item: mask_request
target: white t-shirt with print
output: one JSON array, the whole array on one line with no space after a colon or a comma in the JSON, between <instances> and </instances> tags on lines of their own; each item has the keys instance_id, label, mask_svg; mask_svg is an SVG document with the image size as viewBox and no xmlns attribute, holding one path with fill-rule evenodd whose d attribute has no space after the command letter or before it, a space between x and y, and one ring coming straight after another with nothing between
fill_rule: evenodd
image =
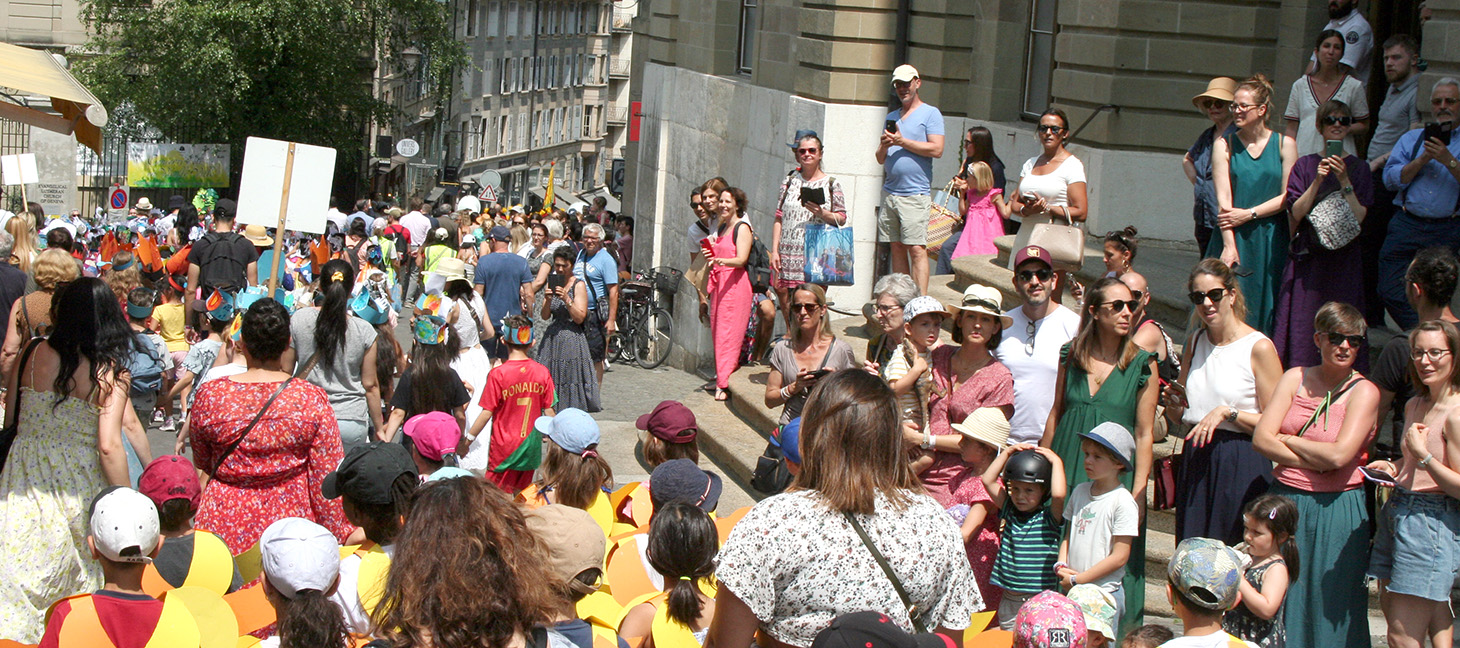
<instances>
[{"instance_id":1,"label":"white t-shirt with print","mask_svg":"<svg viewBox=\"0 0 1460 648\"><path fill-rule=\"evenodd\" d=\"M1002 339L995 351L996 358L1009 369L1014 378L1015 408L1011 421L1010 443L1037 443L1042 436L1054 400L1058 369L1060 348L1074 337L1079 327L1079 315L1068 308L1057 306L1047 316L1035 322L1034 344L1032 350L1027 345L1030 320L1021 307L1016 307L1004 313L1013 319L1012 325L1004 330Z\"/></svg>"},{"instance_id":2,"label":"white t-shirt with print","mask_svg":"<svg viewBox=\"0 0 1460 648\"><path fill-rule=\"evenodd\" d=\"M1160 648L1228 648L1234 645L1246 646L1250 648L1258 648L1255 644L1237 638L1225 632L1216 632L1211 634L1199 636L1185 636L1177 637L1161 645Z\"/></svg>"},{"instance_id":3,"label":"white t-shirt with print","mask_svg":"<svg viewBox=\"0 0 1460 648\"><path fill-rule=\"evenodd\" d=\"M1116 536L1138 536L1140 532L1138 506L1130 492L1122 486L1097 496L1092 494L1093 482L1086 482L1076 486L1065 503L1064 516L1069 525L1069 541L1068 562L1071 568L1079 572L1089 569L1111 554ZM1122 566L1113 572L1091 582L1112 593L1118 589L1126 572L1126 567Z\"/></svg>"}]
</instances>

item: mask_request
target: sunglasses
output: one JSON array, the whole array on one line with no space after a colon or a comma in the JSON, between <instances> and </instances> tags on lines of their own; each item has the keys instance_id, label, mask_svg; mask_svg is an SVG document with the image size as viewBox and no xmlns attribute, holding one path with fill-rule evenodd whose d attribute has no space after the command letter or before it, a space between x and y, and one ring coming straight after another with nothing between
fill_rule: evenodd
<instances>
[{"instance_id":1,"label":"sunglasses","mask_svg":"<svg viewBox=\"0 0 1460 648\"><path fill-rule=\"evenodd\" d=\"M1063 126L1041 124L1037 126L1037 132L1047 132L1056 133L1065 130Z\"/></svg>"},{"instance_id":2,"label":"sunglasses","mask_svg":"<svg viewBox=\"0 0 1460 648\"><path fill-rule=\"evenodd\" d=\"M1227 289L1223 288L1216 288L1205 292L1195 291L1188 293L1188 299L1194 305L1202 305L1209 298L1214 305L1224 298L1227 293Z\"/></svg>"},{"instance_id":3,"label":"sunglasses","mask_svg":"<svg viewBox=\"0 0 1460 648\"><path fill-rule=\"evenodd\" d=\"M801 155L815 154L820 150L816 148L798 148L794 150L796 154Z\"/></svg>"},{"instance_id":4,"label":"sunglasses","mask_svg":"<svg viewBox=\"0 0 1460 648\"><path fill-rule=\"evenodd\" d=\"M1339 125L1348 126L1353 123L1353 118L1349 116L1330 115L1325 117L1321 121L1322 125L1327 126Z\"/></svg>"},{"instance_id":5,"label":"sunglasses","mask_svg":"<svg viewBox=\"0 0 1460 648\"><path fill-rule=\"evenodd\" d=\"M821 307L819 304L811 303L804 303L802 304L792 304L789 309L793 312L813 312Z\"/></svg>"},{"instance_id":6,"label":"sunglasses","mask_svg":"<svg viewBox=\"0 0 1460 648\"><path fill-rule=\"evenodd\" d=\"M1205 110L1209 110L1215 108L1225 108L1228 106L1228 102L1210 99L1200 102L1200 107Z\"/></svg>"},{"instance_id":7,"label":"sunglasses","mask_svg":"<svg viewBox=\"0 0 1460 648\"><path fill-rule=\"evenodd\" d=\"M1138 302L1142 300L1144 296L1144 292L1139 290L1133 290L1129 291L1132 293L1134 301Z\"/></svg>"},{"instance_id":8,"label":"sunglasses","mask_svg":"<svg viewBox=\"0 0 1460 648\"><path fill-rule=\"evenodd\" d=\"M1019 277L1022 282L1028 282L1037 277L1040 282L1044 282L1048 281L1052 278L1053 274L1052 270L1046 269L1039 269L1035 270L1025 270L1018 273Z\"/></svg>"},{"instance_id":9,"label":"sunglasses","mask_svg":"<svg viewBox=\"0 0 1460 648\"><path fill-rule=\"evenodd\" d=\"M1346 335L1338 332L1330 331L1325 333L1329 342L1332 346L1341 346L1344 342L1348 342L1351 348L1359 348L1366 340L1365 336L1361 335Z\"/></svg>"},{"instance_id":10,"label":"sunglasses","mask_svg":"<svg viewBox=\"0 0 1460 648\"><path fill-rule=\"evenodd\" d=\"M1101 306L1106 306L1110 308L1112 312L1117 313L1127 309L1133 313L1137 310L1140 304L1138 299L1130 300L1115 300L1099 304Z\"/></svg>"}]
</instances>

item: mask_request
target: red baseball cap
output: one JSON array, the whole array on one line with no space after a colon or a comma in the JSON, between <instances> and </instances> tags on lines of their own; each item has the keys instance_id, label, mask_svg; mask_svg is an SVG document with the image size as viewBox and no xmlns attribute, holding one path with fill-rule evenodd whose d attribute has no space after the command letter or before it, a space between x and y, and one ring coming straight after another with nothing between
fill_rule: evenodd
<instances>
[{"instance_id":1,"label":"red baseball cap","mask_svg":"<svg viewBox=\"0 0 1460 648\"><path fill-rule=\"evenodd\" d=\"M198 506L201 492L201 488L196 469L188 458L177 455L164 455L156 458L146 467L140 476L138 483L139 491L151 499L160 510L166 501L177 499L186 499L194 509Z\"/></svg>"},{"instance_id":2,"label":"red baseball cap","mask_svg":"<svg viewBox=\"0 0 1460 648\"><path fill-rule=\"evenodd\" d=\"M684 405L678 401L666 400L658 404L650 413L637 417L636 428L647 431L654 436L666 442L680 444L695 442L698 431L697 423L694 414Z\"/></svg>"},{"instance_id":3,"label":"red baseball cap","mask_svg":"<svg viewBox=\"0 0 1460 648\"><path fill-rule=\"evenodd\" d=\"M413 442L417 451L428 460L439 462L444 457L455 452L462 437L462 431L455 418L451 414L437 411L413 416L404 424L404 432Z\"/></svg>"},{"instance_id":4,"label":"red baseball cap","mask_svg":"<svg viewBox=\"0 0 1460 648\"><path fill-rule=\"evenodd\" d=\"M1049 252L1040 246L1034 245L1027 245L1019 250L1015 256L1014 268L1029 260L1034 260L1042 263L1052 268L1053 259Z\"/></svg>"}]
</instances>

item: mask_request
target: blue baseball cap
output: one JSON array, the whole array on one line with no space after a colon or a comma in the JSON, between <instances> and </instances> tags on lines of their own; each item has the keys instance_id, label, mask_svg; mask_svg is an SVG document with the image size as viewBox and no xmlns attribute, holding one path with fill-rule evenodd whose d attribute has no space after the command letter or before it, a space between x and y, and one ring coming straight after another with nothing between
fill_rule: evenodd
<instances>
[{"instance_id":1,"label":"blue baseball cap","mask_svg":"<svg viewBox=\"0 0 1460 648\"><path fill-rule=\"evenodd\" d=\"M598 424L587 412L576 408L569 408L559 412L554 416L542 416L537 418L534 424L536 429L566 451L581 456L600 441L600 432Z\"/></svg>"},{"instance_id":2,"label":"blue baseball cap","mask_svg":"<svg viewBox=\"0 0 1460 648\"><path fill-rule=\"evenodd\" d=\"M1097 443L1109 450L1115 455L1127 470L1133 470L1133 462L1135 450L1135 441L1129 430L1118 423L1107 421L1080 435Z\"/></svg>"},{"instance_id":3,"label":"blue baseball cap","mask_svg":"<svg viewBox=\"0 0 1460 648\"><path fill-rule=\"evenodd\" d=\"M781 429L778 439L780 448L787 461L798 465L802 463L799 445L799 435L802 419L798 416L790 421Z\"/></svg>"}]
</instances>

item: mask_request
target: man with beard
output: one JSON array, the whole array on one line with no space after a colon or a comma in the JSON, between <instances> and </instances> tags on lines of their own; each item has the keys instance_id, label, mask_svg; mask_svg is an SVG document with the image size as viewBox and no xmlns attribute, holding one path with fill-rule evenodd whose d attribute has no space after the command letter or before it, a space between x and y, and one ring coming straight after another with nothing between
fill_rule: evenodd
<instances>
[{"instance_id":1,"label":"man with beard","mask_svg":"<svg viewBox=\"0 0 1460 648\"><path fill-rule=\"evenodd\" d=\"M1339 31L1343 36L1345 41L1344 54L1341 61L1361 83L1367 85L1371 64L1371 54L1373 43L1373 32L1371 26L1357 8L1357 0L1328 0L1327 8L1330 19L1323 29ZM1316 66L1316 57L1314 57L1311 64Z\"/></svg>"},{"instance_id":2,"label":"man with beard","mask_svg":"<svg viewBox=\"0 0 1460 648\"><path fill-rule=\"evenodd\" d=\"M1010 370L1014 381L1014 414L1010 421L1010 443L1038 443L1044 432L1046 422L1054 400L1061 347L1072 339L1079 329L1080 315L1050 299L1059 276L1053 271L1050 253L1042 247L1030 245L1020 249L1015 256L1014 289L1026 302L1004 313L1014 322L1003 330L1003 338L995 351L996 358Z\"/></svg>"},{"instance_id":3,"label":"man with beard","mask_svg":"<svg viewBox=\"0 0 1460 648\"><path fill-rule=\"evenodd\" d=\"M1417 315L1406 301L1403 275L1418 249L1438 245L1454 250L1460 246L1460 222L1455 219L1460 202L1460 138L1453 135L1460 112L1460 82L1452 77L1443 77L1434 84L1430 98L1431 112L1440 133L1427 128L1410 130L1400 137L1393 148L1383 170L1384 186L1397 194L1393 203L1396 208L1379 258L1379 291L1389 313L1402 328L1409 329L1418 323Z\"/></svg>"},{"instance_id":4,"label":"man with beard","mask_svg":"<svg viewBox=\"0 0 1460 648\"><path fill-rule=\"evenodd\" d=\"M1372 174L1379 176L1397 139L1407 131L1423 126L1416 105L1418 78L1418 45L1412 36L1397 34L1384 41L1383 50L1384 73L1389 86L1379 110L1368 152L1368 160ZM1380 183L1376 183L1373 202L1362 224L1361 247L1365 289L1365 317L1371 327L1384 325L1384 307L1378 293L1378 259L1389 223L1395 209L1393 204L1395 195Z\"/></svg>"}]
</instances>

